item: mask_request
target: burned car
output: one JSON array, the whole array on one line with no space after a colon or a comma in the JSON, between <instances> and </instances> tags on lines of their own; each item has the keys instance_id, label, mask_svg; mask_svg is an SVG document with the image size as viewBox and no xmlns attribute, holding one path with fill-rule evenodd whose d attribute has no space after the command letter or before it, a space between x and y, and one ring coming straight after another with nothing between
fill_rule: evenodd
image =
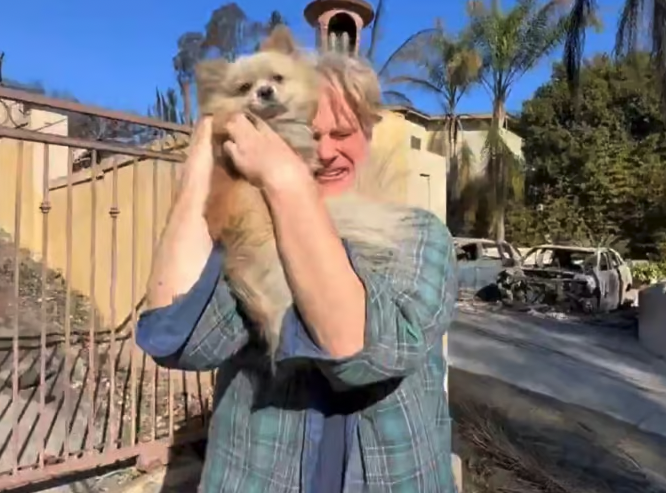
<instances>
[{"instance_id":1,"label":"burned car","mask_svg":"<svg viewBox=\"0 0 666 493\"><path fill-rule=\"evenodd\" d=\"M505 241L499 241L481 238L454 237L454 243L456 250L458 269L458 279L459 289L463 291L471 291L477 293L495 284L498 274L507 268L519 265L521 257L519 253L512 245Z\"/></svg>"},{"instance_id":2,"label":"burned car","mask_svg":"<svg viewBox=\"0 0 666 493\"><path fill-rule=\"evenodd\" d=\"M553 245L542 245L530 249L524 256L519 266L503 270L497 278L501 299L507 304L547 305L558 306L566 310L588 312L599 311L604 312L614 310L622 306L632 283L631 270L618 252L610 248L595 248Z\"/></svg>"}]
</instances>

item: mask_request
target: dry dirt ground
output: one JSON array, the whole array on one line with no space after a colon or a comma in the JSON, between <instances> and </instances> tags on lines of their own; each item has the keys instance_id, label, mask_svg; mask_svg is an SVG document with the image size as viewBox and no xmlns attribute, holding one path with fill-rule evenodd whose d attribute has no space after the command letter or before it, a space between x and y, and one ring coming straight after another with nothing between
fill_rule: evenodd
<instances>
[{"instance_id":1,"label":"dry dirt ground","mask_svg":"<svg viewBox=\"0 0 666 493\"><path fill-rule=\"evenodd\" d=\"M454 420L454 449L463 459L464 493L666 493L663 472L666 443L663 439L640 432L631 427L577 407L563 404L555 400L521 390L493 379L453 370L450 376L451 409ZM118 493L174 493L184 491L195 491L201 462L190 453L165 470L127 481L122 487L109 490ZM109 491L100 482L93 492Z\"/></svg>"},{"instance_id":2,"label":"dry dirt ground","mask_svg":"<svg viewBox=\"0 0 666 493\"><path fill-rule=\"evenodd\" d=\"M454 419L454 448L464 461L464 493L647 493L666 492L663 474L666 454L666 441L658 437L646 434L612 419L538 395L527 392L493 379L453 370L449 379L452 415Z\"/></svg>"},{"instance_id":3,"label":"dry dirt ground","mask_svg":"<svg viewBox=\"0 0 666 493\"><path fill-rule=\"evenodd\" d=\"M637 431L631 427L588 411L521 390L496 380L453 370L450 377L451 409L454 420L454 449L463 459L464 493L666 493L663 471L666 444L663 439ZM202 452L201 448L184 453L166 469L140 476L132 468L42 491L50 493L170 493L195 491L200 470Z\"/></svg>"}]
</instances>

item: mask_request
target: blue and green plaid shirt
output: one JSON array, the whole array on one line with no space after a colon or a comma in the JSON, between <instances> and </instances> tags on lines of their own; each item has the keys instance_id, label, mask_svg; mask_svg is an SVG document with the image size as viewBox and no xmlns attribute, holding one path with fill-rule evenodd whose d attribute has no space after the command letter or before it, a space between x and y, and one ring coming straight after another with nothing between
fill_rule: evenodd
<instances>
[{"instance_id":1,"label":"blue and green plaid shirt","mask_svg":"<svg viewBox=\"0 0 666 493\"><path fill-rule=\"evenodd\" d=\"M314 473L324 414L312 401L323 380L334 390L337 411L350 415L343 426L349 439L343 481L343 493L455 493L451 465L451 426L444 382L447 369L441 343L452 318L457 290L454 251L451 236L443 223L431 213L414 208L417 237L405 244L401 261L412 265L380 274L364 269L354 254L354 245L347 245L351 264L365 285L367 300L365 348L352 358L334 359L316 347L304 329L295 310L287 312L276 368L272 368L264 345L248 327L220 273L224 254L215 249L198 282L185 297L170 306L142 313L137 333L137 343L161 365L184 370L218 370L214 407L201 486L202 493L316 493L324 488L317 485Z\"/></svg>"}]
</instances>

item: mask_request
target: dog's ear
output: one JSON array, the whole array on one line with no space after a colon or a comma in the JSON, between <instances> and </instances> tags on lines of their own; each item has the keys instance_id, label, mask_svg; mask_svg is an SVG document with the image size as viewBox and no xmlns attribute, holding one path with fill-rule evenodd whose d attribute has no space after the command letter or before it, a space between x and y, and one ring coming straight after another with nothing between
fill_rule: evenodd
<instances>
[{"instance_id":1,"label":"dog's ear","mask_svg":"<svg viewBox=\"0 0 666 493\"><path fill-rule=\"evenodd\" d=\"M213 108L209 107L214 95L219 91L229 64L227 61L221 58L207 60L202 60L197 63L195 67L195 79L197 94L197 98L200 114L209 114Z\"/></svg>"},{"instance_id":2,"label":"dog's ear","mask_svg":"<svg viewBox=\"0 0 666 493\"><path fill-rule=\"evenodd\" d=\"M273 29L269 36L260 44L259 51L271 51L278 52L289 55L295 54L298 50L297 44L293 37L290 29L284 25L276 25Z\"/></svg>"}]
</instances>

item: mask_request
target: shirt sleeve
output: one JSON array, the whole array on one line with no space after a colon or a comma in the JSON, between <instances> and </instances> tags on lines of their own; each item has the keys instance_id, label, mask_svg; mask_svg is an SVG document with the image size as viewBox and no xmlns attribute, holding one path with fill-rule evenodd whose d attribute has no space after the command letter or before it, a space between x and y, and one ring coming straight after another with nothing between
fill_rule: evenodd
<instances>
[{"instance_id":1,"label":"shirt sleeve","mask_svg":"<svg viewBox=\"0 0 666 493\"><path fill-rule=\"evenodd\" d=\"M394 268L382 273L372 269L355 254L353 244L347 248L352 266L364 285L366 294L366 314L364 347L356 356L340 359L333 358L317 346L309 335L296 310L291 311L285 321L281 344L281 358L310 358L315 360L336 389L342 390L406 376L420 369L433 349L440 347L452 319L457 291L457 282L455 272L455 255L452 238L447 228L434 214L421 210L414 210L414 237L404 244Z\"/></svg>"},{"instance_id":2,"label":"shirt sleeve","mask_svg":"<svg viewBox=\"0 0 666 493\"><path fill-rule=\"evenodd\" d=\"M137 327L137 344L159 364L168 368L198 371L215 369L247 343L249 336L244 326L242 318L237 311L237 304L221 274L223 262L223 254L220 248L214 247L200 277L190 291L168 306L144 311L140 316Z\"/></svg>"}]
</instances>

